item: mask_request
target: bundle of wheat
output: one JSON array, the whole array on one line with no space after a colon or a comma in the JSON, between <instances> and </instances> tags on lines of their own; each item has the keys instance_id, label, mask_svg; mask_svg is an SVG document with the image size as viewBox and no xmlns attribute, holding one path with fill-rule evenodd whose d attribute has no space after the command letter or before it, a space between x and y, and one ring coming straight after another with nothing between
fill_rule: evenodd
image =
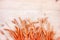
<instances>
[{"instance_id":1,"label":"bundle of wheat","mask_svg":"<svg viewBox=\"0 0 60 40\"><path fill-rule=\"evenodd\" d=\"M21 23L21 27L15 18L12 22L13 22L16 26L15 26L15 31L9 29L6 29L6 28L4 30L8 31L12 38L15 40L54 40L54 36L55 34L54 31L52 30L50 23L48 22L47 18L42 18L42 19L40 19L38 21L35 21L33 22L28 19L27 20L23 20L19 17L20 23ZM47 29L44 28L45 25ZM38 25L36 26L36 24L39 24L39 26ZM22 27L22 28L21 28Z\"/></svg>"}]
</instances>

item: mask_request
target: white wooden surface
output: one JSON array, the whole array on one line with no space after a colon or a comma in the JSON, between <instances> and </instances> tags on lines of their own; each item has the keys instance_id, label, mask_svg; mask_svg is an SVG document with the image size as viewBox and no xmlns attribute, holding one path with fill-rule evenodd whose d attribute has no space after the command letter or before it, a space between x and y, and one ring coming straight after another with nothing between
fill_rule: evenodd
<instances>
[{"instance_id":1,"label":"white wooden surface","mask_svg":"<svg viewBox=\"0 0 60 40\"><path fill-rule=\"evenodd\" d=\"M47 17L48 15L48 18L53 26L54 26L54 28L57 34L58 37L60 33L59 31L60 29L60 0L57 2L54 0L0 0L0 24L5 24L5 22L9 22L8 23L15 17L19 17L19 16L23 18L30 17L31 19L35 19L41 17L39 18L44 17L45 12ZM9 25L11 25L10 23Z\"/></svg>"}]
</instances>

